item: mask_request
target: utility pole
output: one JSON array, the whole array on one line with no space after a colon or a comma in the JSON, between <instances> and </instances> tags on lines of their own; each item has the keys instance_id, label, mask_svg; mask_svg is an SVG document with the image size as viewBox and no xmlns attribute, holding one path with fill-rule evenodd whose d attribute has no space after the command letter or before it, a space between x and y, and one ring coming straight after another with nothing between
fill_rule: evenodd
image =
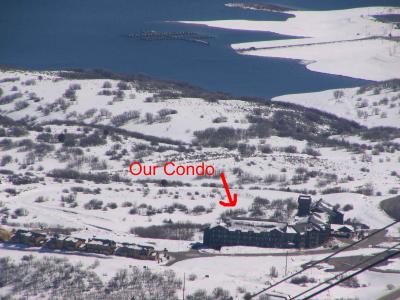
<instances>
[{"instance_id":1,"label":"utility pole","mask_svg":"<svg viewBox=\"0 0 400 300\"><path fill-rule=\"evenodd\" d=\"M285 270L285 278L287 275L287 271L288 257L288 251L286 251L286 255Z\"/></svg>"},{"instance_id":2,"label":"utility pole","mask_svg":"<svg viewBox=\"0 0 400 300\"><path fill-rule=\"evenodd\" d=\"M182 299L185 300L185 272L184 275L183 283L183 287L182 294L183 292L182 296Z\"/></svg>"}]
</instances>

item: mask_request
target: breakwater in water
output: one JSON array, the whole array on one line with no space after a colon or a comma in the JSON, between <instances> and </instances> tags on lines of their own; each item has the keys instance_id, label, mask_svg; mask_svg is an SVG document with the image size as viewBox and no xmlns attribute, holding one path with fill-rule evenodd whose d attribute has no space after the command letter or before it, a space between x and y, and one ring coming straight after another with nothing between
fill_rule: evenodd
<instances>
[{"instance_id":1,"label":"breakwater in water","mask_svg":"<svg viewBox=\"0 0 400 300\"><path fill-rule=\"evenodd\" d=\"M146 31L130 34L129 33L128 37L133 38L137 40L148 41L154 41L173 40L177 40L189 42L198 43L205 45L209 45L209 39L215 38L212 36L205 35L192 32L185 31L179 32L168 32Z\"/></svg>"}]
</instances>

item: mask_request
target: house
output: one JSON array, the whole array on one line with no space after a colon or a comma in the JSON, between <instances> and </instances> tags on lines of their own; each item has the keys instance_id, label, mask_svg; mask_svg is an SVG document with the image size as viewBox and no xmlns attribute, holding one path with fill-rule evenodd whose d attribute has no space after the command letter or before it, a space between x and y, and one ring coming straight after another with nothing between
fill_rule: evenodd
<instances>
[{"instance_id":1,"label":"house","mask_svg":"<svg viewBox=\"0 0 400 300\"><path fill-rule=\"evenodd\" d=\"M85 239L74 237L67 237L64 239L63 248L64 250L71 251L79 251L84 249L86 241Z\"/></svg>"},{"instance_id":2,"label":"house","mask_svg":"<svg viewBox=\"0 0 400 300\"><path fill-rule=\"evenodd\" d=\"M356 231L361 232L363 232L368 230L371 228L367 225L359 222L352 222L352 226L354 227Z\"/></svg>"},{"instance_id":3,"label":"house","mask_svg":"<svg viewBox=\"0 0 400 300\"><path fill-rule=\"evenodd\" d=\"M25 230L19 229L21 230L17 230L17 231L11 239L10 241L14 243L24 244L25 245L33 247L40 247L46 242L47 238L46 234L44 234L32 231Z\"/></svg>"},{"instance_id":4,"label":"house","mask_svg":"<svg viewBox=\"0 0 400 300\"><path fill-rule=\"evenodd\" d=\"M139 259L148 260L154 260L155 258L155 254L154 247L141 245L126 243L122 243L122 244L118 246L115 252L115 255Z\"/></svg>"},{"instance_id":5,"label":"house","mask_svg":"<svg viewBox=\"0 0 400 300\"><path fill-rule=\"evenodd\" d=\"M56 249L70 251L75 251L82 250L83 247L86 241L85 239L78 238L72 237L56 234L46 242L45 246L50 249Z\"/></svg>"},{"instance_id":6,"label":"house","mask_svg":"<svg viewBox=\"0 0 400 300\"><path fill-rule=\"evenodd\" d=\"M113 240L104 239L92 238L94 239L89 239L89 240L85 245L84 250L87 252L92 253L96 253L108 255L112 255L114 252L116 248L116 244Z\"/></svg>"},{"instance_id":7,"label":"house","mask_svg":"<svg viewBox=\"0 0 400 300\"><path fill-rule=\"evenodd\" d=\"M59 235L55 235L49 239L45 244L44 246L47 248L52 249L62 249L63 247L63 241L65 237L66 236Z\"/></svg>"},{"instance_id":8,"label":"house","mask_svg":"<svg viewBox=\"0 0 400 300\"><path fill-rule=\"evenodd\" d=\"M352 226L349 225L333 224L331 226L331 232L332 236L339 237L349 238L354 234L354 230Z\"/></svg>"}]
</instances>

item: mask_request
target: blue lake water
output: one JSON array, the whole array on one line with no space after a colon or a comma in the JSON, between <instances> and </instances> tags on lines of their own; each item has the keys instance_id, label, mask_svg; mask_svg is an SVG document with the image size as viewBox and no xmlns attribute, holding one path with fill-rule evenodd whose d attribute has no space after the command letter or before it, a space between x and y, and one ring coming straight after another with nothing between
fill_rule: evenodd
<instances>
[{"instance_id":1,"label":"blue lake water","mask_svg":"<svg viewBox=\"0 0 400 300\"><path fill-rule=\"evenodd\" d=\"M292 60L254 57L239 55L230 48L230 44L234 43L288 38L270 33L224 30L167 22L178 20L250 19L257 20L284 20L288 17L283 14L228 8L223 5L230 0L83 0L1 0L0 5L0 64L38 70L49 70L80 68L103 68L118 72L149 75L155 78L184 81L212 90L217 90L239 95L270 97L278 95L360 85L367 81L308 71L305 67ZM399 5L400 1L370 0L277 0L272 3L285 5L300 9L333 9L375 5ZM128 38L127 34L139 32L143 30L170 31L188 31L215 36L209 46L181 41L141 41Z\"/></svg>"}]
</instances>

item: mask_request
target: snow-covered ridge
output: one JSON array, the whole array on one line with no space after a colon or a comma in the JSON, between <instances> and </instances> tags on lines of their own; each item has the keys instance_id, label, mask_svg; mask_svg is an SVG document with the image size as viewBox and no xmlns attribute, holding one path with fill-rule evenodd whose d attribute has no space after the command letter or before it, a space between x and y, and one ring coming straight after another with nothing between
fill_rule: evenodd
<instances>
[{"instance_id":1,"label":"snow-covered ridge","mask_svg":"<svg viewBox=\"0 0 400 300\"><path fill-rule=\"evenodd\" d=\"M332 113L340 117L355 121L358 123L368 127L385 126L400 128L400 81L392 81L399 86L386 88L381 86L381 82L375 85L377 86L365 91L359 88L349 88L323 91L319 92L298 94L286 95L273 98L273 101L281 101L295 103L307 107L315 108L319 110Z\"/></svg>"},{"instance_id":2,"label":"snow-covered ridge","mask_svg":"<svg viewBox=\"0 0 400 300\"><path fill-rule=\"evenodd\" d=\"M226 126L232 126L236 128L245 128L249 124L242 124L239 120L243 119L253 105L247 102L234 100L214 102L209 102L196 98L181 98L162 101L156 98L155 92L145 91L140 91L131 83L126 83L122 89L117 85L122 83L118 80L98 79L70 80L59 77L56 72L39 72L5 71L0 73L0 87L3 91L3 97L0 104L0 113L16 120L27 117L37 124L45 123L55 120L71 120L94 124L109 125L149 135L160 136L186 142L190 142L193 138L193 131L219 126L217 122L213 123L213 120L220 118ZM190 118L191 126L187 126L187 122ZM229 118L224 119L225 113Z\"/></svg>"},{"instance_id":3,"label":"snow-covered ridge","mask_svg":"<svg viewBox=\"0 0 400 300\"><path fill-rule=\"evenodd\" d=\"M223 20L209 21L182 21L185 23L203 25L214 27L237 30L267 31L284 35L297 36L297 39L279 40L233 44L232 47L241 54L250 55L296 59L303 61L309 70L371 80L384 80L400 77L400 46L399 42L400 30L395 28L394 24L380 22L373 18L374 15L395 14L400 12L400 8L394 7L366 7L342 10L324 11L290 11L295 17L282 21Z\"/></svg>"}]
</instances>

